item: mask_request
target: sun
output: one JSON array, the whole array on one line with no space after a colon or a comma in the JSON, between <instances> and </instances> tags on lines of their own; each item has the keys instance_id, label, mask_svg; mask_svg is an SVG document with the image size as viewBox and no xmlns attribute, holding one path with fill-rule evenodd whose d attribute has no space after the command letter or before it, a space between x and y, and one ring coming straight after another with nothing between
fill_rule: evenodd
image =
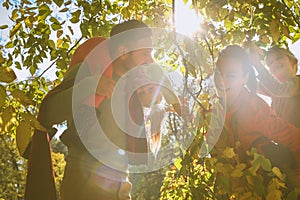
<instances>
[{"instance_id":1,"label":"sun","mask_svg":"<svg viewBox=\"0 0 300 200\"><path fill-rule=\"evenodd\" d=\"M195 11L189 8L191 4L191 2L189 2L186 4L183 3L183 1L175 1L175 24L176 32L177 32L186 36L192 36L192 34L196 32L200 27L200 23L203 19L203 17L199 15L196 14Z\"/></svg>"}]
</instances>

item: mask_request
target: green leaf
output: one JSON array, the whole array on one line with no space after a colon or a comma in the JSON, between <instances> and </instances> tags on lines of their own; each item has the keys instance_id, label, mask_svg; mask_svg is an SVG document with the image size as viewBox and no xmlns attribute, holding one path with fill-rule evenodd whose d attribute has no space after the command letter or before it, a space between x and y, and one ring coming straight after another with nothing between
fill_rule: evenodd
<instances>
[{"instance_id":1,"label":"green leaf","mask_svg":"<svg viewBox=\"0 0 300 200\"><path fill-rule=\"evenodd\" d=\"M8 25L2 25L1 24L0 29L4 29L8 28Z\"/></svg>"},{"instance_id":2,"label":"green leaf","mask_svg":"<svg viewBox=\"0 0 300 200\"><path fill-rule=\"evenodd\" d=\"M29 70L32 76L33 75L34 75L37 69L37 66L35 65L31 65L33 66L30 66Z\"/></svg>"},{"instance_id":3,"label":"green leaf","mask_svg":"<svg viewBox=\"0 0 300 200\"><path fill-rule=\"evenodd\" d=\"M6 43L5 48L13 48L14 46L14 45L13 41L10 41Z\"/></svg>"},{"instance_id":4,"label":"green leaf","mask_svg":"<svg viewBox=\"0 0 300 200\"><path fill-rule=\"evenodd\" d=\"M81 14L81 12L82 11L78 10L72 13L72 17L70 21L73 23L75 23L79 22L79 18Z\"/></svg>"},{"instance_id":5,"label":"green leaf","mask_svg":"<svg viewBox=\"0 0 300 200\"><path fill-rule=\"evenodd\" d=\"M15 67L20 70L21 70L21 67L20 62L16 61L15 63Z\"/></svg>"},{"instance_id":6,"label":"green leaf","mask_svg":"<svg viewBox=\"0 0 300 200\"><path fill-rule=\"evenodd\" d=\"M54 0L54 2L58 7L62 7L60 6L62 5L64 1L62 0Z\"/></svg>"},{"instance_id":7,"label":"green leaf","mask_svg":"<svg viewBox=\"0 0 300 200\"><path fill-rule=\"evenodd\" d=\"M61 29L61 25L59 24L53 23L51 26L51 27L54 31L58 31L57 30Z\"/></svg>"},{"instance_id":8,"label":"green leaf","mask_svg":"<svg viewBox=\"0 0 300 200\"><path fill-rule=\"evenodd\" d=\"M174 164L178 170L180 170L182 166L181 164L182 160L180 157L178 158L176 158L174 162Z\"/></svg>"},{"instance_id":9,"label":"green leaf","mask_svg":"<svg viewBox=\"0 0 300 200\"><path fill-rule=\"evenodd\" d=\"M268 159L263 159L262 163L261 164L262 168L266 171L271 171L272 170L272 166L270 160Z\"/></svg>"},{"instance_id":10,"label":"green leaf","mask_svg":"<svg viewBox=\"0 0 300 200\"><path fill-rule=\"evenodd\" d=\"M51 49L55 49L55 44L53 40L49 40L48 43L48 44Z\"/></svg>"},{"instance_id":11,"label":"green leaf","mask_svg":"<svg viewBox=\"0 0 300 200\"><path fill-rule=\"evenodd\" d=\"M42 20L46 19L46 17L50 15L52 11L50 9L48 5L44 4L42 4L39 8L39 16L40 20Z\"/></svg>"}]
</instances>

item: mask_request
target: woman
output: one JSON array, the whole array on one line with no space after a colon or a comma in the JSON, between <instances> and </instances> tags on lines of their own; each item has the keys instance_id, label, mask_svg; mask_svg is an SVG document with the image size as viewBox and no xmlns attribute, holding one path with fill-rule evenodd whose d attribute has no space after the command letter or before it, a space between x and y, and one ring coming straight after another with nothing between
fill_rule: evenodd
<instances>
[{"instance_id":1,"label":"woman","mask_svg":"<svg viewBox=\"0 0 300 200\"><path fill-rule=\"evenodd\" d=\"M244 49L236 45L229 45L220 52L218 59L216 63L217 71L215 74L215 83L218 91L218 95L226 109L225 123L220 137L215 146L216 153L222 153L225 147L234 147L241 162L247 162L247 158L246 151L252 147L256 147L263 154L270 159L273 165L277 165L284 171L289 174L289 181L295 185L300 183L300 161L299 157L300 147L300 129L278 117L266 103L266 102L256 95L256 77L247 54ZM291 157L287 152L291 151ZM287 153L282 153L284 149ZM277 155L281 153L284 155Z\"/></svg>"}]
</instances>

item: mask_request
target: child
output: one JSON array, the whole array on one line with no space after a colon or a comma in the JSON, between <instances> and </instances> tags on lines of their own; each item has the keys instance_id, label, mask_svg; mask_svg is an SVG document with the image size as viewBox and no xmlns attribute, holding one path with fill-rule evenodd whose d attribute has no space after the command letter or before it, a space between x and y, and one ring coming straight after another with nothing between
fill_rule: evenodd
<instances>
[{"instance_id":1,"label":"child","mask_svg":"<svg viewBox=\"0 0 300 200\"><path fill-rule=\"evenodd\" d=\"M216 65L217 71L215 74L215 83L218 91L218 95L226 109L225 123L220 137L215 146L216 153L218 154L223 152L226 146L234 148L241 162L247 162L247 158L246 151L255 146L261 154L262 152L266 157L270 159L273 164L281 168L288 175L288 181L294 185L299 186L300 166L300 159L299 155L300 149L300 130L290 123L278 117L266 103L266 102L256 95L256 77L247 53L244 49L237 45L230 45L220 52ZM278 155L276 149L284 149L287 153L283 155ZM290 150L291 154L287 154Z\"/></svg>"},{"instance_id":2,"label":"child","mask_svg":"<svg viewBox=\"0 0 300 200\"><path fill-rule=\"evenodd\" d=\"M280 117L285 119L292 123L300 129L300 77L296 75L298 68L298 61L296 57L287 49L276 46L274 46L267 51L265 59L266 66L269 68L269 71L262 65L257 54L258 50L257 47L252 48L251 53L252 62L258 73L257 77L261 86L260 89L264 95L270 96L272 100L271 106L276 114Z\"/></svg>"}]
</instances>

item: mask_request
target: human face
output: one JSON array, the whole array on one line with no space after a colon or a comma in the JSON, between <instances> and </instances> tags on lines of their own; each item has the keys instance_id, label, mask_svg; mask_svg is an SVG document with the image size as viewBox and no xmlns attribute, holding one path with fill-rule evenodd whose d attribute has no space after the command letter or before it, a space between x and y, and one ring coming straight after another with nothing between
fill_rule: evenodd
<instances>
[{"instance_id":1,"label":"human face","mask_svg":"<svg viewBox=\"0 0 300 200\"><path fill-rule=\"evenodd\" d=\"M143 86L137 89L137 94L140 101L144 107L148 107L149 108L155 104L156 103L160 102L162 99L162 97L160 91L160 86L159 86L155 84L149 84L144 86Z\"/></svg>"},{"instance_id":2,"label":"human face","mask_svg":"<svg viewBox=\"0 0 300 200\"><path fill-rule=\"evenodd\" d=\"M245 84L248 80L248 74L243 73L243 63L240 61L235 59L229 58L223 58L219 64L218 69L215 73L214 79L216 86L218 94L221 98L225 99L227 107L230 110L235 104L239 96L241 91Z\"/></svg>"},{"instance_id":3,"label":"human face","mask_svg":"<svg viewBox=\"0 0 300 200\"><path fill-rule=\"evenodd\" d=\"M269 68L271 73L280 81L283 82L288 80L292 78L295 74L294 64L293 64L291 59L286 55L279 52L275 52L270 54L266 57L266 63Z\"/></svg>"},{"instance_id":4,"label":"human face","mask_svg":"<svg viewBox=\"0 0 300 200\"><path fill-rule=\"evenodd\" d=\"M152 52L153 48L152 47L152 42L151 38L146 38L138 40L137 41L133 47L133 51L129 52L126 61L127 64L126 65L128 70L140 65L153 63Z\"/></svg>"}]
</instances>

